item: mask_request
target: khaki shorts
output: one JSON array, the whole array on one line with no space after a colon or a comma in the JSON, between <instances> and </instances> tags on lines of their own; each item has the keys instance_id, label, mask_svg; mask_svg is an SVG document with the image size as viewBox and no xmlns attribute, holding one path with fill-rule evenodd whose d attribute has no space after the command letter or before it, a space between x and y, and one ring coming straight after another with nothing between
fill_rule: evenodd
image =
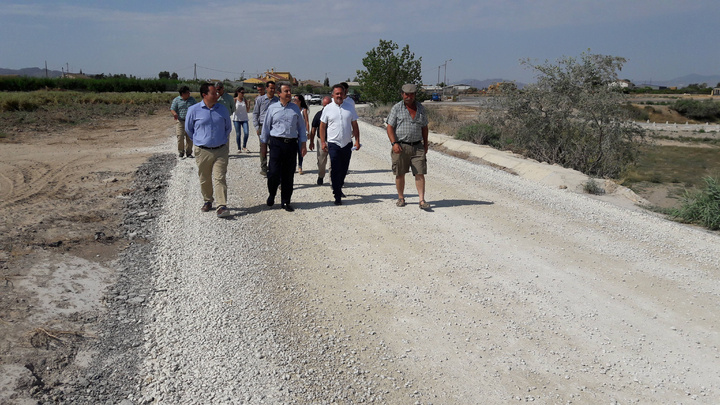
<instances>
[{"instance_id":1,"label":"khaki shorts","mask_svg":"<svg viewBox=\"0 0 720 405\"><path fill-rule=\"evenodd\" d=\"M392 167L393 174L396 176L407 174L412 169L413 175L422 174L422 175L427 174L427 165L424 147L421 143L415 146L399 143L402 149L401 153L397 154L391 151Z\"/></svg>"}]
</instances>

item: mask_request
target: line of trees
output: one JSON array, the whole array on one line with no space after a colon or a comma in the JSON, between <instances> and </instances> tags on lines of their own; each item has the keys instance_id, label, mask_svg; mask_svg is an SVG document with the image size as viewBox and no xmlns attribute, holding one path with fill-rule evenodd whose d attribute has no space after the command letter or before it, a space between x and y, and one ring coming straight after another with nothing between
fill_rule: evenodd
<instances>
[{"instance_id":1,"label":"line of trees","mask_svg":"<svg viewBox=\"0 0 720 405\"><path fill-rule=\"evenodd\" d=\"M20 77L8 77L0 78L0 91L26 92L47 89L57 89L96 92L156 92L175 91L178 87L179 81L171 79L142 79L131 77L104 77L80 79L62 78L39 78L22 76Z\"/></svg>"}]
</instances>

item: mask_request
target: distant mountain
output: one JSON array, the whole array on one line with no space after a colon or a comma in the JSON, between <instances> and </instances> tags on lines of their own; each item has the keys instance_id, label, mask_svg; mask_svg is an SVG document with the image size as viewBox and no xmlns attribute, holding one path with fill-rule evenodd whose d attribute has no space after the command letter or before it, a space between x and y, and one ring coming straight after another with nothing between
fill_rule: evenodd
<instances>
[{"instance_id":1,"label":"distant mountain","mask_svg":"<svg viewBox=\"0 0 720 405\"><path fill-rule=\"evenodd\" d=\"M491 79L480 80L474 79L463 79L452 83L450 83L454 85L461 84L468 85L474 87L478 89L482 89L486 88L491 85L495 84L499 82L510 82L511 80L504 79L500 78L495 78ZM520 82L516 82L516 85L520 88L524 87L525 84Z\"/></svg>"},{"instance_id":2,"label":"distant mountain","mask_svg":"<svg viewBox=\"0 0 720 405\"><path fill-rule=\"evenodd\" d=\"M0 68L0 75L15 75L31 77L46 77L46 73L45 69L34 67L33 68L13 69ZM47 76L51 78L59 77L63 74L61 71L51 70L47 70Z\"/></svg>"},{"instance_id":3,"label":"distant mountain","mask_svg":"<svg viewBox=\"0 0 720 405\"><path fill-rule=\"evenodd\" d=\"M709 88L715 88L720 81L720 75L711 75L709 76L694 74L684 76L668 80L658 80L646 79L630 80L637 86L645 84L649 84L661 86L674 87L682 88L692 84L699 84L706 83Z\"/></svg>"}]
</instances>

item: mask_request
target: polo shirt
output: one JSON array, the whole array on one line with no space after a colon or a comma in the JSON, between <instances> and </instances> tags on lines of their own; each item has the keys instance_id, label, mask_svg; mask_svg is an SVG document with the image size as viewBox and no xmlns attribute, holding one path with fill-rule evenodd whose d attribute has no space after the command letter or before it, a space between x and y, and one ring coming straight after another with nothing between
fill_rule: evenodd
<instances>
[{"instance_id":1,"label":"polo shirt","mask_svg":"<svg viewBox=\"0 0 720 405\"><path fill-rule=\"evenodd\" d=\"M320 120L327 125L326 132L326 142L336 144L342 148L352 141L352 122L357 120L358 116L353 106L345 101L340 106L333 101L324 108Z\"/></svg>"},{"instance_id":2,"label":"polo shirt","mask_svg":"<svg viewBox=\"0 0 720 405\"><path fill-rule=\"evenodd\" d=\"M185 130L192 141L194 145L212 148L224 145L228 142L229 136L232 130L232 125L229 114L226 108L218 103L214 104L212 108L208 108L203 100L188 109L185 125Z\"/></svg>"},{"instance_id":3,"label":"polo shirt","mask_svg":"<svg viewBox=\"0 0 720 405\"><path fill-rule=\"evenodd\" d=\"M218 103L220 103L226 107L230 115L234 113L235 111L235 102L233 97L226 92L218 99Z\"/></svg>"},{"instance_id":4,"label":"polo shirt","mask_svg":"<svg viewBox=\"0 0 720 405\"><path fill-rule=\"evenodd\" d=\"M185 120L188 109L192 105L196 104L196 101L191 95L187 100L183 100L181 96L177 96L172 102L170 109L178 114L180 120Z\"/></svg>"},{"instance_id":5,"label":"polo shirt","mask_svg":"<svg viewBox=\"0 0 720 405\"><path fill-rule=\"evenodd\" d=\"M299 107L290 101L284 107L280 101L269 105L262 128L260 139L261 143L267 144L270 137L290 138L292 139L297 138L299 142L307 142L306 125Z\"/></svg>"},{"instance_id":6,"label":"polo shirt","mask_svg":"<svg viewBox=\"0 0 720 405\"><path fill-rule=\"evenodd\" d=\"M393 106L386 121L388 125L392 126L395 132L396 137L398 142L415 142L423 140L422 133L422 128L428 125L428 119L423 105L416 101L417 110L414 120L402 100Z\"/></svg>"}]
</instances>

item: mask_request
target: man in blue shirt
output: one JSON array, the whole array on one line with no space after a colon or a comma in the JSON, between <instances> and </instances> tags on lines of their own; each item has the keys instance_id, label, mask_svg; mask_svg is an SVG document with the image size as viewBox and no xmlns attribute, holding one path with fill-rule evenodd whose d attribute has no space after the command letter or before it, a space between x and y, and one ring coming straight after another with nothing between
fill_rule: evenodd
<instances>
[{"instance_id":1,"label":"man in blue shirt","mask_svg":"<svg viewBox=\"0 0 720 405\"><path fill-rule=\"evenodd\" d=\"M270 104L267 110L260 135L261 149L261 156L266 156L269 149L268 170L268 184L269 196L266 202L268 206L273 206L279 184L281 187L281 207L290 213L295 209L290 205L293 188L294 177L298 147L298 142L301 142L301 153L303 157L307 154L306 143L307 138L305 122L298 106L291 102L292 98L291 87L289 83L280 83L279 88L279 102Z\"/></svg>"},{"instance_id":2,"label":"man in blue shirt","mask_svg":"<svg viewBox=\"0 0 720 405\"><path fill-rule=\"evenodd\" d=\"M188 110L185 123L185 129L195 146L194 148L200 181L201 191L204 201L201 211L206 212L211 211L214 198L214 189L217 190L217 197L218 207L216 213L218 217L228 217L230 213L226 206L227 196L226 174L227 170L229 151L228 138L233 128L227 108L217 103L219 95L215 87L209 83L203 83L200 88L202 101L192 106Z\"/></svg>"}]
</instances>

